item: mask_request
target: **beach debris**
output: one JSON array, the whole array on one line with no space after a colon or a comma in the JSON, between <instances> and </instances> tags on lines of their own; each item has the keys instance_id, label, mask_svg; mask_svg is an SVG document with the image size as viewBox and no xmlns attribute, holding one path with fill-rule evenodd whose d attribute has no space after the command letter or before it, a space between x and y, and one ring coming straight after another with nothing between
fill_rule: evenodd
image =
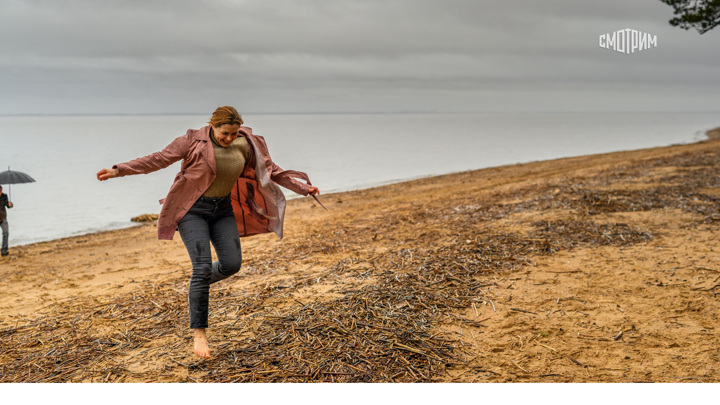
<instances>
[{"instance_id":1,"label":"beach debris","mask_svg":"<svg viewBox=\"0 0 720 405\"><path fill-rule=\"evenodd\" d=\"M192 339L187 326L187 275L172 272L157 280L138 282L135 288L98 297L76 295L48 303L31 318L3 318L0 324L0 382L440 382L454 366L466 364L463 329L474 338L489 326L465 317L498 316L496 305L507 304L494 295L502 280L533 263L534 258L581 247L608 246L624 247L645 243L657 237L642 224L615 220L606 214L673 209L693 215L689 226L718 226L718 221L703 222L720 211L720 200L706 190L720 185L720 152L700 155L684 155L612 168L583 177L565 179L561 184L541 183L483 194L483 201L462 195L447 195L423 202L413 202L315 228L308 237L282 240L249 254L242 271L249 275L283 274L282 279L241 285L235 278L225 281L222 288L211 290L210 336L213 353L210 360L198 360L191 352ZM512 366L530 375L533 368L511 359ZM513 306L508 310L542 317L535 312ZM629 329L623 329L606 341L623 339ZM577 366L589 367L571 356L562 356ZM501 373L484 368L477 369L499 378ZM622 184L636 182L644 187L622 188ZM649 169L662 169L648 182ZM545 373L538 377L557 376L561 374ZM554 347L537 343L555 353Z\"/></svg>"},{"instance_id":2,"label":"beach debris","mask_svg":"<svg viewBox=\"0 0 720 405\"><path fill-rule=\"evenodd\" d=\"M158 218L158 214L145 214L131 218L132 223L133 222L152 222L157 220Z\"/></svg>"}]
</instances>

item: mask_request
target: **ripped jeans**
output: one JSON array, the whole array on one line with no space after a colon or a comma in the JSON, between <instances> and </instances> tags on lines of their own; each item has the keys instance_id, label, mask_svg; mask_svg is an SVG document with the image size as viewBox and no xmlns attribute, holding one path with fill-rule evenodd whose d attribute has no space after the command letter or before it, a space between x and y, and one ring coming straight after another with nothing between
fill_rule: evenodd
<instances>
[{"instance_id":1,"label":"ripped jeans","mask_svg":"<svg viewBox=\"0 0 720 405\"><path fill-rule=\"evenodd\" d=\"M188 299L189 303L190 329L203 329L208 327L209 295L209 289L211 284L226 278L238 272L242 263L242 257L241 246L229 195L221 198L200 197L180 221L178 225L178 230L191 259L193 271L190 282ZM210 247L211 242L215 249L218 259L213 264Z\"/></svg>"}]
</instances>

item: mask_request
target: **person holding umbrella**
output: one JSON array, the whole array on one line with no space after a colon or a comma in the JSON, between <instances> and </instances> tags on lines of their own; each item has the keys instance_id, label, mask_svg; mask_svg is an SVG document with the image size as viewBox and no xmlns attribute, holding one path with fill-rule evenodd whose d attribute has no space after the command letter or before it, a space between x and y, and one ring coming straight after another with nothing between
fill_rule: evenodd
<instances>
[{"instance_id":1,"label":"person holding umbrella","mask_svg":"<svg viewBox=\"0 0 720 405\"><path fill-rule=\"evenodd\" d=\"M13 203L9 201L8 196L2 192L2 185L0 185L0 227L2 230L2 242L1 255L6 256L9 254L8 249L9 227L7 220L7 215L6 208L13 208Z\"/></svg>"},{"instance_id":2,"label":"person holding umbrella","mask_svg":"<svg viewBox=\"0 0 720 405\"><path fill-rule=\"evenodd\" d=\"M278 184L304 196L318 194L319 190L312 186L307 175L301 172L283 170L271 160L264 138L253 134L251 129L243 126L243 119L233 107L225 106L216 109L206 127L197 130L191 129L183 136L177 138L162 151L99 171L96 176L101 181L116 177L148 173L164 168L182 159L182 165L165 199L158 220L158 239L172 239L177 229L192 261L192 274L189 287L189 317L194 339L194 354L209 359L210 351L206 334L208 323L209 285L237 273L241 267L242 255L239 237L271 232L283 237L283 222L286 202ZM210 248L212 242L219 260L212 262Z\"/></svg>"},{"instance_id":3,"label":"person holding umbrella","mask_svg":"<svg viewBox=\"0 0 720 405\"><path fill-rule=\"evenodd\" d=\"M2 186L0 185L0 226L2 229L2 247L0 253L3 257L8 255L8 243L9 227L7 221L7 217L6 208L12 208L13 204L8 196L2 193ZM0 184L8 184L8 185L15 184L35 182L35 180L30 176L22 172L12 171L8 166L8 170L0 173Z\"/></svg>"}]
</instances>

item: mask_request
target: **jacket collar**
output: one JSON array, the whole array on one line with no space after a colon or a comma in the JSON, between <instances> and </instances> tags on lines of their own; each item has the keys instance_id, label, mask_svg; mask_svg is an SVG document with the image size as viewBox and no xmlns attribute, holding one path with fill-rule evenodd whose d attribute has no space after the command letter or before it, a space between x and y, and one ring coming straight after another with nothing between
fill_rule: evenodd
<instances>
[{"instance_id":1,"label":"jacket collar","mask_svg":"<svg viewBox=\"0 0 720 405\"><path fill-rule=\"evenodd\" d=\"M201 154L203 158L209 166L213 175L216 175L216 163L212 140L210 138L210 131L211 127L210 124L192 132L191 140L196 140L201 142ZM249 138L254 136L250 127L240 126L239 132ZM249 142L250 147L254 148L253 142Z\"/></svg>"},{"instance_id":2,"label":"jacket collar","mask_svg":"<svg viewBox=\"0 0 720 405\"><path fill-rule=\"evenodd\" d=\"M249 127L241 126L238 131L242 133L240 134L244 134L248 136L253 136L252 129Z\"/></svg>"}]
</instances>

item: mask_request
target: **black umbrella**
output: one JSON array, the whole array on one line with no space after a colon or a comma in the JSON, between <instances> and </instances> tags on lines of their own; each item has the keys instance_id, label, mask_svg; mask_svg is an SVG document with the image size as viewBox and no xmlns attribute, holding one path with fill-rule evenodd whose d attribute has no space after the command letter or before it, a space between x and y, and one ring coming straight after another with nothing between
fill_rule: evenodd
<instances>
[{"instance_id":1,"label":"black umbrella","mask_svg":"<svg viewBox=\"0 0 720 405\"><path fill-rule=\"evenodd\" d=\"M24 173L15 171L11 171L9 167L7 171L0 173L0 184L16 184L34 182L36 181L28 175ZM9 190L9 195L11 198L11 187Z\"/></svg>"}]
</instances>

